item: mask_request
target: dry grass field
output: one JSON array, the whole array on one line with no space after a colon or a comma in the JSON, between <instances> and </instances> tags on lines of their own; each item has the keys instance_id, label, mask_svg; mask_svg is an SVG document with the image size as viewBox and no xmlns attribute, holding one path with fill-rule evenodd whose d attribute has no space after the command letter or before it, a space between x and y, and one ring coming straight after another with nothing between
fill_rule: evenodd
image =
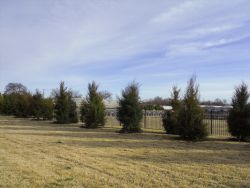
<instances>
[{"instance_id":1,"label":"dry grass field","mask_svg":"<svg viewBox=\"0 0 250 188\"><path fill-rule=\"evenodd\" d=\"M148 132L141 134L120 134L115 132L119 129L113 128L104 128L94 130L79 128L79 125L56 125L49 122L40 122L0 116L0 187L200 187L250 187L250 143L228 141L224 138L210 138L206 141L193 143L179 140L159 132L152 133Z\"/></svg>"}]
</instances>

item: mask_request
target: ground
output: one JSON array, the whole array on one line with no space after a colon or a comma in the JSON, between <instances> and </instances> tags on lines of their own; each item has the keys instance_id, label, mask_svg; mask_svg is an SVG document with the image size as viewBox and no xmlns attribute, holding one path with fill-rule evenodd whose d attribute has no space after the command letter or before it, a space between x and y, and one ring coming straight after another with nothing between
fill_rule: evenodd
<instances>
[{"instance_id":1,"label":"ground","mask_svg":"<svg viewBox=\"0 0 250 188\"><path fill-rule=\"evenodd\" d=\"M79 125L55 125L50 122L34 121L0 116L0 187L250 187L250 143L229 141L228 138L211 138L202 142L189 142L178 140L175 137L166 135L161 132L148 132L141 134L118 134L116 128L89 129L79 128Z\"/></svg>"}]
</instances>

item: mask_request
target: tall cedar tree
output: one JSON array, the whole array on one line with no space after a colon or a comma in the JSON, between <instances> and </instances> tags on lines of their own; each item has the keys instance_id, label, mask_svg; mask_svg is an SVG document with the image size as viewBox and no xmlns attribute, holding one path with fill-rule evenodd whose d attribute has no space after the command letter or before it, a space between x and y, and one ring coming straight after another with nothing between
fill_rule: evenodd
<instances>
[{"instance_id":1,"label":"tall cedar tree","mask_svg":"<svg viewBox=\"0 0 250 188\"><path fill-rule=\"evenodd\" d=\"M232 104L233 108L230 112L228 118L228 122L229 132L235 137L239 140L245 140L250 138L250 105L248 104L249 94L248 90L248 86L243 82L242 84L235 88L235 92L233 97L232 100Z\"/></svg>"},{"instance_id":2,"label":"tall cedar tree","mask_svg":"<svg viewBox=\"0 0 250 188\"><path fill-rule=\"evenodd\" d=\"M194 140L199 140L204 139L207 135L206 125L203 123L204 115L202 108L199 105L199 87L196 83L196 79L194 75L189 81L188 84L184 98L182 105L178 114L178 122L179 132L180 136L184 139L191 140L196 141Z\"/></svg>"},{"instance_id":3,"label":"tall cedar tree","mask_svg":"<svg viewBox=\"0 0 250 188\"><path fill-rule=\"evenodd\" d=\"M85 124L86 128L96 128L100 126L104 126L105 124L105 106L103 101L103 97L101 93L99 92L98 91L98 86L93 80L91 84L90 82L88 85L88 93L85 100L83 102L81 108L81 119Z\"/></svg>"},{"instance_id":4,"label":"tall cedar tree","mask_svg":"<svg viewBox=\"0 0 250 188\"><path fill-rule=\"evenodd\" d=\"M75 102L72 100L72 96L71 92L67 90L67 86L66 88L64 82L62 82L61 81L59 90L55 95L55 114L56 122L62 124L72 123L76 123L78 121L77 116L77 111Z\"/></svg>"},{"instance_id":5,"label":"tall cedar tree","mask_svg":"<svg viewBox=\"0 0 250 188\"><path fill-rule=\"evenodd\" d=\"M68 99L67 86L66 88L64 82L61 82L60 85L59 90L56 94L55 99L55 114L56 122L62 124L69 123L69 108Z\"/></svg>"},{"instance_id":6,"label":"tall cedar tree","mask_svg":"<svg viewBox=\"0 0 250 188\"><path fill-rule=\"evenodd\" d=\"M179 129L177 121L178 117L178 114L181 106L180 95L180 91L181 91L177 86L173 86L171 95L170 104L172 106L172 110L171 111L167 111L163 114L163 118L162 119L164 128L167 134L179 134Z\"/></svg>"},{"instance_id":7,"label":"tall cedar tree","mask_svg":"<svg viewBox=\"0 0 250 188\"><path fill-rule=\"evenodd\" d=\"M133 82L127 86L122 92L122 96L119 100L119 104L118 113L117 112L118 120L122 123L123 129L122 127L121 132L125 132L129 133L136 132L141 132L141 125L140 123L142 119L143 115L142 106L140 103L139 91L139 87L138 83Z\"/></svg>"}]
</instances>

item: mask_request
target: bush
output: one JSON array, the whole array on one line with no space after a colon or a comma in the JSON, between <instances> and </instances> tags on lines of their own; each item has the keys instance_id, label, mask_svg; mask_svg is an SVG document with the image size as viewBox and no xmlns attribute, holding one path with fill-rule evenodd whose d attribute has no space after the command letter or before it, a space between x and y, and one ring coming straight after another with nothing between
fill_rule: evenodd
<instances>
[{"instance_id":1,"label":"bush","mask_svg":"<svg viewBox=\"0 0 250 188\"><path fill-rule=\"evenodd\" d=\"M31 94L27 93L22 93L24 94L17 94L16 103L14 105L15 109L14 110L14 114L16 117L27 118L31 116L32 114L30 110L31 100L32 97Z\"/></svg>"},{"instance_id":2,"label":"bush","mask_svg":"<svg viewBox=\"0 0 250 188\"><path fill-rule=\"evenodd\" d=\"M119 106L117 115L118 119L122 124L123 128L122 128L121 132L126 132L130 133L135 132L141 132L141 125L140 123L143 117L142 106L140 103L139 91L139 87L138 84L133 82L134 83L129 84L122 92L122 96L119 100Z\"/></svg>"},{"instance_id":3,"label":"bush","mask_svg":"<svg viewBox=\"0 0 250 188\"><path fill-rule=\"evenodd\" d=\"M42 115L43 113L43 97L42 93L38 90L36 90L35 94L32 95L31 106L30 105L30 110L32 114L32 116L38 120L44 115Z\"/></svg>"},{"instance_id":4,"label":"bush","mask_svg":"<svg viewBox=\"0 0 250 188\"><path fill-rule=\"evenodd\" d=\"M242 141L250 138L250 105L247 103L249 98L248 86L244 83L241 84L241 85L236 88L235 87L235 92L233 97L232 102L233 109L229 111L228 122L229 132L230 132L232 136L236 137L238 140L242 140Z\"/></svg>"},{"instance_id":5,"label":"bush","mask_svg":"<svg viewBox=\"0 0 250 188\"><path fill-rule=\"evenodd\" d=\"M178 136L179 132L178 121L177 121L179 110L180 110L181 102L179 98L180 93L180 89L177 88L177 86L173 86L171 96L170 103L172 107L172 110L170 111L166 111L163 115L162 122L163 120L163 126L167 134L177 134Z\"/></svg>"},{"instance_id":6,"label":"bush","mask_svg":"<svg viewBox=\"0 0 250 188\"><path fill-rule=\"evenodd\" d=\"M86 128L96 128L100 126L104 126L105 124L105 106L103 102L103 95L99 92L98 91L98 86L94 81L91 83L89 83L88 88L88 93L85 100L83 102L81 108L81 120L86 123L85 124Z\"/></svg>"},{"instance_id":7,"label":"bush","mask_svg":"<svg viewBox=\"0 0 250 188\"><path fill-rule=\"evenodd\" d=\"M199 105L199 89L197 84L196 86L196 81L195 77L193 77L189 80L184 99L178 114L178 120L179 132L180 136L184 139L191 140L196 141L194 140L199 140L204 139L207 135L206 125L203 123L204 115L202 108Z\"/></svg>"},{"instance_id":8,"label":"bush","mask_svg":"<svg viewBox=\"0 0 250 188\"><path fill-rule=\"evenodd\" d=\"M15 105L14 107L16 96L15 98L14 94L9 94L11 95L4 94L3 97L3 105L2 110L3 114L8 115L14 115Z\"/></svg>"},{"instance_id":9,"label":"bush","mask_svg":"<svg viewBox=\"0 0 250 188\"><path fill-rule=\"evenodd\" d=\"M77 106L75 100L74 102L72 98L72 94L70 91L69 96L69 121L72 123L78 123L79 121L77 110Z\"/></svg>"},{"instance_id":10,"label":"bush","mask_svg":"<svg viewBox=\"0 0 250 188\"><path fill-rule=\"evenodd\" d=\"M42 116L43 120L52 120L53 118L54 104L52 99L50 98L44 98L42 102Z\"/></svg>"}]
</instances>

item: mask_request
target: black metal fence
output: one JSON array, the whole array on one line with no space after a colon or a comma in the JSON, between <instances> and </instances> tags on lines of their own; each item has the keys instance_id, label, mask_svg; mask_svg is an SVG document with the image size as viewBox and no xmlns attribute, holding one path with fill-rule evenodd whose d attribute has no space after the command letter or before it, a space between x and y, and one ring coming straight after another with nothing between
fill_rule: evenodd
<instances>
[{"instance_id":1,"label":"black metal fence","mask_svg":"<svg viewBox=\"0 0 250 188\"><path fill-rule=\"evenodd\" d=\"M210 135L225 136L230 136L230 134L228 130L227 119L229 112L227 111L206 111L205 113L205 117L204 121L207 125L208 131Z\"/></svg>"},{"instance_id":2,"label":"black metal fence","mask_svg":"<svg viewBox=\"0 0 250 188\"><path fill-rule=\"evenodd\" d=\"M205 111L205 116L204 121L206 124L209 135L218 136L230 136L230 134L228 130L227 119L229 113L230 112L221 110L222 111L214 111L212 110L208 111L209 110ZM143 114L143 119L141 123L143 128L145 129L160 130L164 131L162 120L162 116L164 112L163 110L145 110ZM107 118L107 126L116 127L120 127L121 125L119 121L118 121L116 117L117 113L117 109L108 109L106 110Z\"/></svg>"}]
</instances>

